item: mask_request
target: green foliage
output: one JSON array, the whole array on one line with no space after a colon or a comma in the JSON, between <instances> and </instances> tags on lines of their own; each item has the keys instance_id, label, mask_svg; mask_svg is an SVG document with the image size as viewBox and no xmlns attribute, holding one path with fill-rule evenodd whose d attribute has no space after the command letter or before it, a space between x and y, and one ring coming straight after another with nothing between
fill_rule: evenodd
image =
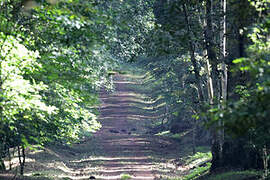
<instances>
[{"instance_id":1,"label":"green foliage","mask_svg":"<svg viewBox=\"0 0 270 180\"><path fill-rule=\"evenodd\" d=\"M181 178L177 178L174 180L194 180L198 178L203 176L208 173L211 166L211 163L205 163L205 165L201 166L195 166L195 168L191 169L188 174ZM211 154L210 152L206 153L197 152L195 155L191 156L185 160L185 164L190 165L196 161L200 162L201 161L205 161L207 159L211 159ZM171 178L170 180L172 180Z\"/></svg>"},{"instance_id":2,"label":"green foliage","mask_svg":"<svg viewBox=\"0 0 270 180\"><path fill-rule=\"evenodd\" d=\"M206 160L204 159L211 159L212 157L211 152L209 151L207 152L203 153L205 152L198 152L191 156L187 158L186 162L187 164L192 163L190 162L197 160L202 159Z\"/></svg>"},{"instance_id":3,"label":"green foliage","mask_svg":"<svg viewBox=\"0 0 270 180\"><path fill-rule=\"evenodd\" d=\"M197 179L203 177L208 173L211 165L212 164L208 162L210 161L212 157L209 147L200 146L196 149L199 150L193 155L188 156L183 159L182 160L184 164L181 166L188 167L187 174L185 174L185 176L177 178L169 178L169 180L190 180Z\"/></svg>"},{"instance_id":4,"label":"green foliage","mask_svg":"<svg viewBox=\"0 0 270 180\"><path fill-rule=\"evenodd\" d=\"M26 147L35 144L43 145L48 142L55 141L69 143L82 137L90 135L102 126L97 121L98 112L96 108L99 104L98 90L102 88L113 89L111 74L118 66L119 60L128 61L135 61L146 69L145 84L150 84L152 89L151 99L154 103L155 110L161 116L154 125L170 127L175 124L187 125L186 130L200 121L199 112L205 112L203 104L207 97L206 59L205 52L208 45L205 41L206 31L204 24L208 14L202 11L206 8L204 1L166 1L158 0L154 1L132 0L121 1L115 0L108 1L104 0L97 1L91 0L71 0L67 1L49 0L45 1L1 0L0 5L0 140L0 161L6 154L8 148L18 146ZM227 1L231 11L227 15L228 26L237 26L228 31L228 46L232 45L236 35L240 39L246 36L250 30L249 36L251 43L247 50L247 56L236 59L233 51L234 45L228 48L229 55L226 60L235 59L233 73L241 73L248 76L246 82L238 84L234 90L237 97L229 100L226 104L219 104L211 107L207 114L210 120L209 124L219 128L224 128L229 133L234 136L249 135L251 144L261 149L266 146L269 151L270 137L269 133L270 125L269 119L270 99L270 46L269 37L270 19L267 13L269 5L268 0L258 1ZM214 3L212 8L213 52L220 57L216 59L216 64L220 63L221 57L221 51L219 46L221 41L219 23L223 15L219 10L218 0ZM206 167L200 167L190 178L194 178L197 174L207 171ZM205 97L201 99L198 97L200 85ZM199 72L199 77L194 76L195 64ZM251 28L246 28L256 21L258 22ZM220 120L225 123L221 127ZM203 154L197 154L199 159ZM177 139L181 136L176 134ZM219 97L215 97L217 102Z\"/></svg>"},{"instance_id":5,"label":"green foliage","mask_svg":"<svg viewBox=\"0 0 270 180\"><path fill-rule=\"evenodd\" d=\"M259 178L261 174L259 172L250 170L248 171L232 171L219 174L210 176L207 178L210 180L232 180L230 179L238 180L249 179L253 178L255 180L255 179L259 179Z\"/></svg>"},{"instance_id":6,"label":"green foliage","mask_svg":"<svg viewBox=\"0 0 270 180\"><path fill-rule=\"evenodd\" d=\"M197 101L197 90L195 85L194 87L194 75L191 71L191 65L189 57L184 55L179 57L175 56L168 56L143 59L139 62L142 66L148 70L148 79L145 80L145 83L150 86L153 90L151 97L160 113L162 113L161 122L163 118L164 119L168 119L164 122L169 126L172 124L181 122L191 125L190 119L193 119L194 111L194 105Z\"/></svg>"},{"instance_id":7,"label":"green foliage","mask_svg":"<svg viewBox=\"0 0 270 180\"><path fill-rule=\"evenodd\" d=\"M254 31L249 35L253 43L248 49L249 57L234 60L233 62L237 65L234 71L240 70L245 73L249 73L250 78L246 84L236 86L235 91L239 95L239 100L229 101L225 109L211 109L209 113L213 122L222 119L224 122L225 129L233 135L238 136L249 134L253 141L259 149L265 145L269 146L270 138L268 129L270 128L269 119L270 97L270 70L270 53L269 33L269 17L266 17L263 22L252 29Z\"/></svg>"},{"instance_id":8,"label":"green foliage","mask_svg":"<svg viewBox=\"0 0 270 180\"><path fill-rule=\"evenodd\" d=\"M0 1L0 16L1 20L0 33L0 61L1 65L0 102L1 106L0 129L0 159L6 156L7 148L18 146L28 147L36 144L41 145L53 141L60 141L68 144L84 136L88 136L101 127L97 120L98 112L96 108L99 104L98 91L102 87L112 89L111 78L107 76L108 72L115 68L118 64L108 48L112 37L105 30L110 24L109 14L105 13L91 1L73 1L43 1L38 4L31 0L32 5L27 4L23 1ZM104 40L106 35L109 40Z\"/></svg>"},{"instance_id":9,"label":"green foliage","mask_svg":"<svg viewBox=\"0 0 270 180\"><path fill-rule=\"evenodd\" d=\"M144 56L139 58L139 63L148 70L148 78L146 83L151 85L154 90L151 98L158 104L164 104L164 106L157 106L158 112L164 112L162 117L158 120L165 124L163 128L169 128L177 124L184 125L187 129L190 128L199 121L200 101L199 103L197 82L200 81L201 85L205 89L203 90L206 96L206 73L204 66L205 60L203 53L203 43L200 43L203 35L203 27L199 20L201 15L200 10L202 4L198 2L184 1L170 1L166 2L158 0L153 3L153 12L155 19L153 26L146 35L144 43ZM190 49L190 44L191 40L194 44L193 48L197 67L201 80L196 78L194 72L194 65L191 60L192 53ZM188 12L188 17L191 23L189 25L192 32L188 31L187 24L185 18L185 12L183 8L184 4Z\"/></svg>"},{"instance_id":10,"label":"green foliage","mask_svg":"<svg viewBox=\"0 0 270 180\"><path fill-rule=\"evenodd\" d=\"M209 171L211 164L212 163L207 163L207 166L199 167L198 167L191 171L191 173L184 177L183 180L193 180L205 174Z\"/></svg>"},{"instance_id":11,"label":"green foliage","mask_svg":"<svg viewBox=\"0 0 270 180\"><path fill-rule=\"evenodd\" d=\"M210 124L216 127L224 129L227 134L237 138L242 137L246 139L246 146L254 148L260 153L264 163L265 175L267 175L267 165L269 160L266 156L270 148L270 131L269 133L270 125L269 117L270 115L269 107L270 101L270 53L269 32L270 28L269 23L269 14L263 15L261 13L266 2L263 1L257 4L252 3L254 6L261 5L255 9L260 12L260 18L257 23L250 27L250 32L249 37L251 41L251 45L247 49L247 57L239 58L232 61L235 65L231 72L239 76L239 72L247 77L245 81L240 83L235 87L234 92L237 95L233 98L229 99L227 103L222 105L224 108L215 107L208 111L208 117L211 119Z\"/></svg>"},{"instance_id":12,"label":"green foliage","mask_svg":"<svg viewBox=\"0 0 270 180\"><path fill-rule=\"evenodd\" d=\"M41 69L41 65L37 61L39 54L36 50L36 52L28 50L19 40L12 36L6 36L2 32L0 41L2 45L1 50L1 81L1 117L1 127L0 132L4 138L2 139L2 143L8 143L10 147L22 143L27 146L29 143L37 140L40 133L46 133L36 126L38 126L48 121L46 117L50 117L56 114L58 109L55 106L46 104L40 93L42 91L44 91L49 87L42 82L37 82L32 76Z\"/></svg>"},{"instance_id":13,"label":"green foliage","mask_svg":"<svg viewBox=\"0 0 270 180\"><path fill-rule=\"evenodd\" d=\"M180 179L185 180L189 180L196 179L201 176L205 175L209 170L211 165L212 164L207 161L211 160L212 156L212 155L208 148L207 152L203 152L198 151L197 153L188 157L184 160L186 165L193 167L187 175ZM203 146L202 149L204 151L205 149Z\"/></svg>"},{"instance_id":14,"label":"green foliage","mask_svg":"<svg viewBox=\"0 0 270 180\"><path fill-rule=\"evenodd\" d=\"M122 180L127 180L133 178L128 174L122 174L120 175L121 179Z\"/></svg>"}]
</instances>

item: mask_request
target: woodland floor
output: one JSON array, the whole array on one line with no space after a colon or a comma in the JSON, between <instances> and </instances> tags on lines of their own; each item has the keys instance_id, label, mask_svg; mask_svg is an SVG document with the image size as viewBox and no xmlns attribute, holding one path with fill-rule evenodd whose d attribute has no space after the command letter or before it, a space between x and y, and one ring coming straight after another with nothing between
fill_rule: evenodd
<instances>
[{"instance_id":1,"label":"woodland floor","mask_svg":"<svg viewBox=\"0 0 270 180\"><path fill-rule=\"evenodd\" d=\"M112 94L102 90L100 96L102 101L101 112L99 119L102 125L101 130L95 133L93 137L85 139L79 143L69 146L59 145L55 145L42 150L33 152L29 151L27 155L27 159L24 173L30 177L16 179L46 179L45 176L49 179L88 179L91 175L100 180L110 179L111 180L122 179L126 176L130 179L152 180L157 179L165 179L185 175L189 168L176 166L175 162L188 151L184 143L170 138L162 137L149 133L149 124L157 118L158 114L154 111L152 106L153 102L146 101L147 94L141 92L142 87L141 83L142 77L138 76L122 75L118 74L114 76L115 82L115 90ZM1 177L5 179L13 179L7 175Z\"/></svg>"}]
</instances>

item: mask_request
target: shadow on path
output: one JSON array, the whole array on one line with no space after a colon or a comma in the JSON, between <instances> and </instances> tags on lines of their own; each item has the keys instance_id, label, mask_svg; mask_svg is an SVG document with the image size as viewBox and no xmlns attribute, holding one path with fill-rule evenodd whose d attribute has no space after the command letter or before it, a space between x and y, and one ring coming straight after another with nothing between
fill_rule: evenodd
<instances>
[{"instance_id":1,"label":"shadow on path","mask_svg":"<svg viewBox=\"0 0 270 180\"><path fill-rule=\"evenodd\" d=\"M26 175L39 176L44 176L48 175L54 179L89 179L90 175L100 180L120 180L124 174L131 179L151 180L164 179L164 177L175 177L179 175L175 172L176 166L170 161L181 157L181 152L179 142L168 138L147 134L148 129L145 126L160 116L155 111L154 113L151 102L145 101L146 95L137 92L136 90L140 85L137 78L133 81L128 78L124 75L115 75L115 81L116 91L110 94L103 90L100 94L102 102L100 109L101 113L99 119L102 125L101 129L91 137L71 146L57 145L32 153L29 152L25 168Z\"/></svg>"}]
</instances>

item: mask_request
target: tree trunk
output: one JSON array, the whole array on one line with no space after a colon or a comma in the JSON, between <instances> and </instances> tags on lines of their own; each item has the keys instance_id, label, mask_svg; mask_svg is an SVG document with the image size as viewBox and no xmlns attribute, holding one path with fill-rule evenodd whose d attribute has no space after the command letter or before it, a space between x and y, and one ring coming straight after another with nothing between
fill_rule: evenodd
<instances>
[{"instance_id":1,"label":"tree trunk","mask_svg":"<svg viewBox=\"0 0 270 180\"><path fill-rule=\"evenodd\" d=\"M219 79L218 77L219 73L217 68L218 62L217 56L215 51L214 40L214 36L212 24L212 0L206 0L205 11L205 29L204 33L205 43L205 47L207 54L207 60L208 86L209 102L211 107L215 104L215 100L214 98L219 96L219 88L218 84ZM215 127L212 127L211 131L212 135L212 149L211 147L212 155L212 162L211 169L209 170L213 171L220 167L221 162L220 164L221 156L220 158L221 150L219 140Z\"/></svg>"},{"instance_id":2,"label":"tree trunk","mask_svg":"<svg viewBox=\"0 0 270 180\"><path fill-rule=\"evenodd\" d=\"M226 61L227 53L227 47L226 45L227 39L226 35L227 31L227 24L226 20L227 6L227 0L221 0L221 2L223 5L223 31L222 35L223 39L222 44L223 45L222 49L223 51L221 61L222 59L221 70L222 73L221 78L221 89L222 87L221 94L221 98L223 102L221 103L225 103L227 99L227 93L228 87L227 89L228 83L228 73Z\"/></svg>"},{"instance_id":3,"label":"tree trunk","mask_svg":"<svg viewBox=\"0 0 270 180\"><path fill-rule=\"evenodd\" d=\"M189 44L189 50L191 57L191 61L194 68L195 78L195 82L197 87L198 101L197 111L200 111L201 107L202 104L204 100L202 86L200 73L199 75L199 69L197 61L195 55L195 46L192 40L192 36L193 34L191 28L189 17L187 9L185 2L182 7L185 15L185 19L187 27ZM196 152L196 143L197 125L197 121L195 118L193 122L192 141L192 149L194 155ZM194 110L194 114L197 114L196 110L195 112Z\"/></svg>"},{"instance_id":4,"label":"tree trunk","mask_svg":"<svg viewBox=\"0 0 270 180\"><path fill-rule=\"evenodd\" d=\"M265 145L262 150L262 154L263 164L264 169L263 178L261 179L264 179L262 180L267 179L269 173L268 170L268 164L269 156L267 151L267 147Z\"/></svg>"},{"instance_id":5,"label":"tree trunk","mask_svg":"<svg viewBox=\"0 0 270 180\"><path fill-rule=\"evenodd\" d=\"M18 147L18 155L20 166L20 175L23 175L24 173L25 158L25 149L23 145L21 149L19 145Z\"/></svg>"},{"instance_id":6,"label":"tree trunk","mask_svg":"<svg viewBox=\"0 0 270 180\"><path fill-rule=\"evenodd\" d=\"M244 40L244 34L243 36L242 32L239 31L241 31L239 28L238 32L239 30L238 35L238 45L239 53L239 57L244 57L245 55Z\"/></svg>"},{"instance_id":7,"label":"tree trunk","mask_svg":"<svg viewBox=\"0 0 270 180\"><path fill-rule=\"evenodd\" d=\"M195 154L196 152L196 138L197 130L196 132L197 128L196 123L197 125L196 120L194 117L193 127L192 134L192 153Z\"/></svg>"},{"instance_id":8,"label":"tree trunk","mask_svg":"<svg viewBox=\"0 0 270 180\"><path fill-rule=\"evenodd\" d=\"M214 103L214 97L218 97L219 92L218 79L219 79L218 76L219 73L217 68L218 62L217 56L215 51L214 40L213 36L214 36L212 24L212 0L207 0L206 3L205 14L206 12L205 27L204 36L206 53L208 61L207 67L209 71L208 71L211 81L210 86L212 86L210 90L211 90L210 99L210 104L213 105Z\"/></svg>"},{"instance_id":9,"label":"tree trunk","mask_svg":"<svg viewBox=\"0 0 270 180\"><path fill-rule=\"evenodd\" d=\"M202 102L204 98L203 97L203 92L202 90L200 77L199 70L196 58L195 57L195 47L193 42L192 41L191 36L192 38L192 33L190 25L189 18L187 10L186 4L183 4L183 8L185 16L185 19L187 27L188 32L189 46L189 50L191 57L191 61L194 68L195 77L196 85L198 89L198 100L200 104Z\"/></svg>"},{"instance_id":10,"label":"tree trunk","mask_svg":"<svg viewBox=\"0 0 270 180\"><path fill-rule=\"evenodd\" d=\"M228 79L228 74L226 61L227 53L227 48L226 44L227 40L226 34L227 30L226 23L227 4L227 0L220 0L220 15L221 19L220 24L220 57L221 65L220 69L221 75L221 80L220 89L221 87L220 96L220 100L221 106L219 106L223 109L225 108L227 99L227 95L228 87L227 89ZM222 128L219 130L219 134L220 152L220 163L224 162L223 161L223 152L222 154L223 149L224 139L225 133L223 128ZM219 126L221 127L223 127L224 123L225 122L219 121Z\"/></svg>"},{"instance_id":11,"label":"tree trunk","mask_svg":"<svg viewBox=\"0 0 270 180\"><path fill-rule=\"evenodd\" d=\"M9 166L9 170L13 169L12 168L12 160L11 155L10 148L8 148L8 154Z\"/></svg>"},{"instance_id":12,"label":"tree trunk","mask_svg":"<svg viewBox=\"0 0 270 180\"><path fill-rule=\"evenodd\" d=\"M3 171L5 171L6 170L5 165L3 159L0 159L0 172Z\"/></svg>"}]
</instances>

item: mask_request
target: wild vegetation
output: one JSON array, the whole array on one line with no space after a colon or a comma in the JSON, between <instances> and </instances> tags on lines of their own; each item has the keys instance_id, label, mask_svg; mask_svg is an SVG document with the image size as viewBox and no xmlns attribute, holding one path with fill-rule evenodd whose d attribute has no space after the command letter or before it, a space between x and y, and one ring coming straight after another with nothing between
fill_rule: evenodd
<instances>
[{"instance_id":1,"label":"wild vegetation","mask_svg":"<svg viewBox=\"0 0 270 180\"><path fill-rule=\"evenodd\" d=\"M144 99L135 103L131 101L136 113L148 114L147 122L138 132L162 139L167 138L176 142L175 146L186 146L188 153L182 153L183 157L172 162L190 167L188 173L176 174L175 179L226 179L269 178L270 124L269 118L270 114L270 0L264 0L146 0L0 0L0 171L4 173L15 168L5 162L17 156L20 167L20 175L24 174L27 153L29 149L35 151L55 144L70 145L81 142L95 135L104 125L100 114L106 111L99 108L103 104L100 92L116 92L120 86L116 86L113 79L119 74L129 77L137 75L142 86L124 87L144 95ZM128 179L134 177L127 172L123 172L121 178ZM157 141L149 137L155 146ZM113 129L111 133L122 133ZM167 145L161 145L160 149L166 148ZM165 175L154 178L163 179ZM134 106L140 103L140 109ZM150 109L152 118L148 118ZM133 132L138 130L134 127Z\"/></svg>"}]
</instances>

